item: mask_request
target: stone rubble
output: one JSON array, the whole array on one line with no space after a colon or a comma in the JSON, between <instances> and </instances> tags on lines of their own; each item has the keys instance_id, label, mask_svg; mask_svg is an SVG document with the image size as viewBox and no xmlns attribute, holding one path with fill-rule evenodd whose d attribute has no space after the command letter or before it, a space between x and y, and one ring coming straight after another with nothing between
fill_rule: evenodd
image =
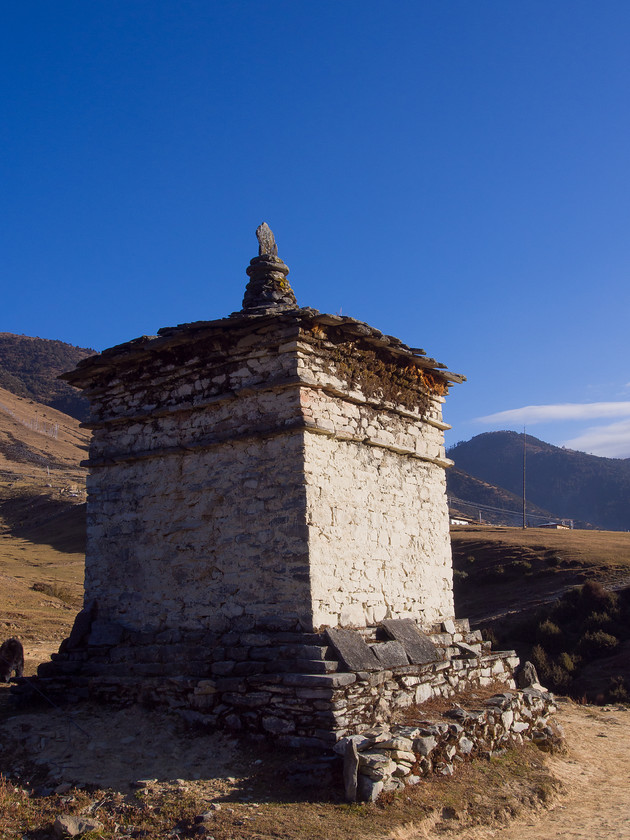
<instances>
[{"instance_id":1,"label":"stone rubble","mask_svg":"<svg viewBox=\"0 0 630 840\"><path fill-rule=\"evenodd\" d=\"M401 789L406 785L414 785L431 772L448 776L454 773L458 763L474 757L489 758L511 747L523 744L524 740L555 743L559 737L549 722L549 716L557 710L553 696L544 690L529 687L517 692L503 692L485 701L483 708L471 711L458 707L444 714L449 720L423 720L417 725L377 726L339 740L333 750L344 759L343 775L346 798L350 801L374 801L381 792Z\"/></svg>"}]
</instances>

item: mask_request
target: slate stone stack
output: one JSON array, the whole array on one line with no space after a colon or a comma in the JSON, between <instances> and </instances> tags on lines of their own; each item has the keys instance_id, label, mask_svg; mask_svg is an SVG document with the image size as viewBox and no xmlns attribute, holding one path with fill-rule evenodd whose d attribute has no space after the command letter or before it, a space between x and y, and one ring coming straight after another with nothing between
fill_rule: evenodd
<instances>
[{"instance_id":1,"label":"slate stone stack","mask_svg":"<svg viewBox=\"0 0 630 840\"><path fill-rule=\"evenodd\" d=\"M277 247L272 232L264 222L257 230L257 237L259 241L259 256L252 259L246 271L250 279L243 298L242 313L253 314L268 314L298 308L297 300L286 278L289 273L289 268L277 255Z\"/></svg>"}]
</instances>

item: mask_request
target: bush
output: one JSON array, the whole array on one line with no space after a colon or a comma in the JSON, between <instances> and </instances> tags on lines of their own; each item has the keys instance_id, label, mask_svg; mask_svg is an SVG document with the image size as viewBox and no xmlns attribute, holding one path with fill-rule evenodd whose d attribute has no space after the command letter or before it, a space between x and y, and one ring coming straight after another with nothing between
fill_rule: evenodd
<instances>
[{"instance_id":1,"label":"bush","mask_svg":"<svg viewBox=\"0 0 630 840\"><path fill-rule=\"evenodd\" d=\"M606 656L612 654L619 644L618 638L602 630L596 631L590 631L584 634L578 643L578 649L582 655L590 659L600 656Z\"/></svg>"},{"instance_id":2,"label":"bush","mask_svg":"<svg viewBox=\"0 0 630 840\"><path fill-rule=\"evenodd\" d=\"M597 581L591 580L587 580L581 588L581 598L584 606L589 608L588 612L609 608L615 608L618 600L616 594L607 590Z\"/></svg>"},{"instance_id":3,"label":"bush","mask_svg":"<svg viewBox=\"0 0 630 840\"><path fill-rule=\"evenodd\" d=\"M563 633L559 626L547 618L539 624L536 633L537 642L548 652L557 652L562 645L563 639Z\"/></svg>"},{"instance_id":4,"label":"bush","mask_svg":"<svg viewBox=\"0 0 630 840\"><path fill-rule=\"evenodd\" d=\"M572 684L572 677L559 663L554 663L551 667L548 680L549 682L549 688L556 692L565 693L569 690Z\"/></svg>"},{"instance_id":5,"label":"bush","mask_svg":"<svg viewBox=\"0 0 630 840\"><path fill-rule=\"evenodd\" d=\"M69 589L58 584L49 584L41 582L35 582L31 587L33 591L40 592L46 595L57 599L68 605L73 605L76 601Z\"/></svg>"},{"instance_id":6,"label":"bush","mask_svg":"<svg viewBox=\"0 0 630 840\"><path fill-rule=\"evenodd\" d=\"M532 570L532 563L527 560L517 560L519 561L514 561L511 565L515 572L520 573L526 574Z\"/></svg>"},{"instance_id":7,"label":"bush","mask_svg":"<svg viewBox=\"0 0 630 840\"><path fill-rule=\"evenodd\" d=\"M604 630L608 631L614 628L614 622L610 615L606 612L592 612L586 619L584 623L584 629L588 631Z\"/></svg>"},{"instance_id":8,"label":"bush","mask_svg":"<svg viewBox=\"0 0 630 840\"><path fill-rule=\"evenodd\" d=\"M609 684L606 694L608 702L626 703L630 703L630 693L629 688L623 676L619 675L611 678Z\"/></svg>"},{"instance_id":9,"label":"bush","mask_svg":"<svg viewBox=\"0 0 630 840\"><path fill-rule=\"evenodd\" d=\"M548 680L550 675L550 663L546 652L541 645L537 644L532 648L531 655L531 660L537 671L540 679L544 682Z\"/></svg>"},{"instance_id":10,"label":"bush","mask_svg":"<svg viewBox=\"0 0 630 840\"><path fill-rule=\"evenodd\" d=\"M572 655L566 652L562 652L558 658L558 663L564 670L570 674L572 674L576 671L579 659L576 655Z\"/></svg>"}]
</instances>

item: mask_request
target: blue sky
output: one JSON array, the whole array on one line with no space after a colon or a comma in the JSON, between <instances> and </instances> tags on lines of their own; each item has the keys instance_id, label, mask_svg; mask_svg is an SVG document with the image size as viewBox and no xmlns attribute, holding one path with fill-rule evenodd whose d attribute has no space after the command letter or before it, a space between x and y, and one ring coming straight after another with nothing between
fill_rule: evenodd
<instances>
[{"instance_id":1,"label":"blue sky","mask_svg":"<svg viewBox=\"0 0 630 840\"><path fill-rule=\"evenodd\" d=\"M240 309L248 260L258 252L254 230L263 219L273 228L299 304L358 317L419 347L469 379L453 389L445 408L449 444L492 429L522 429L549 442L612 457L630 457L629 281L630 267L630 4L624 1L397 0L285 0L26 0L4 6L0 30L2 303L0 330L62 340L99 349L178 323L220 317Z\"/></svg>"}]
</instances>

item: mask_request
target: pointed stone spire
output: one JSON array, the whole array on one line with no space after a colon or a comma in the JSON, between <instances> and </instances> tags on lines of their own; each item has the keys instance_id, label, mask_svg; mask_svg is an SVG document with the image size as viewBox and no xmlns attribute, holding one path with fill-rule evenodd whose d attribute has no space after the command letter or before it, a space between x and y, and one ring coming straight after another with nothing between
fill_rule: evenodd
<instances>
[{"instance_id":1,"label":"pointed stone spire","mask_svg":"<svg viewBox=\"0 0 630 840\"><path fill-rule=\"evenodd\" d=\"M256 230L256 234L259 245L259 256L252 259L246 271L250 278L244 294L242 312L249 314L268 314L298 308L295 296L286 278L289 272L289 268L277 255L277 247L273 233L267 224L263 222Z\"/></svg>"}]
</instances>

